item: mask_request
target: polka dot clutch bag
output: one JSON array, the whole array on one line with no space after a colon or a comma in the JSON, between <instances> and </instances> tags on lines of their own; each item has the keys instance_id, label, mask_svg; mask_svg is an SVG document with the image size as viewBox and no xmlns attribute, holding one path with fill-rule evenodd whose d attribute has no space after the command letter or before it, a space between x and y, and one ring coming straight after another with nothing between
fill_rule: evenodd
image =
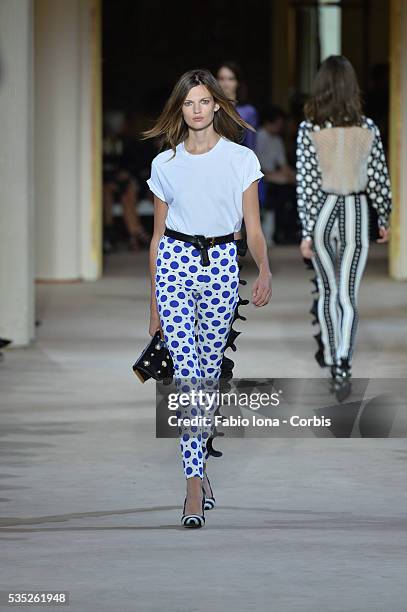
<instances>
[{"instance_id":1,"label":"polka dot clutch bag","mask_svg":"<svg viewBox=\"0 0 407 612\"><path fill-rule=\"evenodd\" d=\"M132 369L139 379L143 383L150 378L160 381L166 379L171 379L173 376L173 364L172 359L165 342L161 337L160 331L158 330L135 363L133 364Z\"/></svg>"}]
</instances>

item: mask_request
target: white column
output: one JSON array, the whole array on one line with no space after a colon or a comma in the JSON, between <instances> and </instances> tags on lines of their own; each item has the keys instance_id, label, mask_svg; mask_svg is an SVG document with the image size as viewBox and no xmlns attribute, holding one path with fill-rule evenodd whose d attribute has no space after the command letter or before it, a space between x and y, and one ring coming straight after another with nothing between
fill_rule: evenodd
<instances>
[{"instance_id":1,"label":"white column","mask_svg":"<svg viewBox=\"0 0 407 612\"><path fill-rule=\"evenodd\" d=\"M102 271L102 116L102 84L101 35L101 0L80 0L80 60L81 68L80 72L79 123L80 130L79 183L81 254L80 265L81 277L86 280L92 280L98 278Z\"/></svg>"},{"instance_id":2,"label":"white column","mask_svg":"<svg viewBox=\"0 0 407 612\"><path fill-rule=\"evenodd\" d=\"M98 4L97 0L35 0L35 173L37 213L36 218L36 276L40 279L59 280L94 279L100 275L101 267L100 226L100 169L99 156L100 90L99 65L97 65L99 37Z\"/></svg>"},{"instance_id":3,"label":"white column","mask_svg":"<svg viewBox=\"0 0 407 612\"><path fill-rule=\"evenodd\" d=\"M390 146L391 180L393 196L393 208L391 228L390 259L390 273L393 278L399 280L407 280L407 130L407 3L403 0L391 0L390 7L390 24L391 28L390 45L391 80L390 129Z\"/></svg>"},{"instance_id":4,"label":"white column","mask_svg":"<svg viewBox=\"0 0 407 612\"><path fill-rule=\"evenodd\" d=\"M34 336L33 233L32 111L33 99L32 70L32 0L0 0L0 57L1 61L0 120L1 130L0 153L0 182L1 188L0 215L0 336L13 340L13 346L26 346Z\"/></svg>"}]
</instances>

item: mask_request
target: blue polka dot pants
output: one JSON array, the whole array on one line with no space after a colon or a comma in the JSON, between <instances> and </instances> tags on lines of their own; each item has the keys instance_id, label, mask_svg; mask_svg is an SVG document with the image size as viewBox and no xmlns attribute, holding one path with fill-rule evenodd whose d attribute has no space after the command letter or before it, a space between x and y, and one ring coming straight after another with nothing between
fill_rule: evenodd
<instances>
[{"instance_id":1,"label":"blue polka dot pants","mask_svg":"<svg viewBox=\"0 0 407 612\"><path fill-rule=\"evenodd\" d=\"M208 249L210 266L202 266L200 251L191 244L162 235L158 247L155 282L158 310L165 340L174 364L174 378L179 392L192 389L216 392L215 381L219 379L223 356L235 309L239 299L239 273L236 242L220 244ZM209 454L206 447L206 442L213 429L212 425L182 428L180 440L184 471L186 478L197 476L203 478L203 470ZM215 403L209 412L204 406L189 405L176 412L188 417L203 415L209 421L217 407Z\"/></svg>"}]
</instances>

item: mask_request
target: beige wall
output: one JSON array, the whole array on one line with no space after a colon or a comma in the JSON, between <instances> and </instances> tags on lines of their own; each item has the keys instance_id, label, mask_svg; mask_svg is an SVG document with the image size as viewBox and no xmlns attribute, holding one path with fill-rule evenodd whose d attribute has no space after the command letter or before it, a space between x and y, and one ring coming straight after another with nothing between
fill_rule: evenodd
<instances>
[{"instance_id":1,"label":"beige wall","mask_svg":"<svg viewBox=\"0 0 407 612\"><path fill-rule=\"evenodd\" d=\"M33 172L32 166L33 152L33 138L32 127L33 123L32 6L31 0L0 0L0 56L1 60L0 101L1 144L2 151L0 157L0 183L1 187L0 208L0 335L13 341L12 347L28 345L34 336L34 287L33 282L34 242L33 238L34 223Z\"/></svg>"},{"instance_id":2,"label":"beige wall","mask_svg":"<svg viewBox=\"0 0 407 612\"><path fill-rule=\"evenodd\" d=\"M96 279L101 273L101 217L100 186L101 182L100 157L101 107L100 76L100 0L35 0L34 42L35 52L35 182L36 204L36 275L38 279L57 280Z\"/></svg>"},{"instance_id":3,"label":"beige wall","mask_svg":"<svg viewBox=\"0 0 407 612\"><path fill-rule=\"evenodd\" d=\"M391 0L390 7L391 45L390 49L391 67L391 94L390 117L390 151L391 179L393 196L392 233L390 248L390 272L392 277L399 280L407 280L407 136L407 2L403 0Z\"/></svg>"}]
</instances>

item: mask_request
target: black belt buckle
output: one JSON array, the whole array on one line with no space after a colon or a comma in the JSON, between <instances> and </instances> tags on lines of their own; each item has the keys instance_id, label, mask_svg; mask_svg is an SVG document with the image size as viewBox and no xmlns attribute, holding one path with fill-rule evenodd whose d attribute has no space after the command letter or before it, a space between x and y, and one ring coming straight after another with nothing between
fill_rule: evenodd
<instances>
[{"instance_id":1,"label":"black belt buckle","mask_svg":"<svg viewBox=\"0 0 407 612\"><path fill-rule=\"evenodd\" d=\"M207 249L207 241L205 236L203 235L194 235L194 244L200 250L201 254L201 264L204 266L209 266L210 264L209 257Z\"/></svg>"}]
</instances>

